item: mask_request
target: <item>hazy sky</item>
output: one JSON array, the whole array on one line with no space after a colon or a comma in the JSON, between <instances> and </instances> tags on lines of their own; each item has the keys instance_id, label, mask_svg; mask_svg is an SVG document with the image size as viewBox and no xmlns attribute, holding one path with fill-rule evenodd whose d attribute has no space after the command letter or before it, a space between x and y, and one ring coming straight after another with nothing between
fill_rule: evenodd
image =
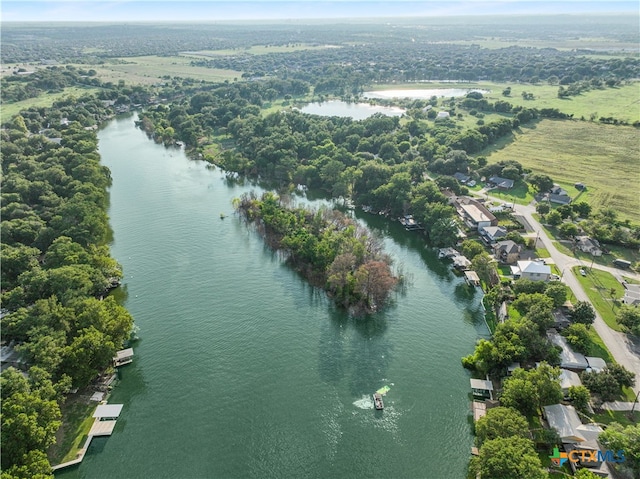
<instances>
[{"instance_id":1,"label":"hazy sky","mask_svg":"<svg viewBox=\"0 0 640 479\"><path fill-rule=\"evenodd\" d=\"M53 0L49 1L11 0L0 0L0 9L2 21L188 21L212 21L245 19L249 20L264 19L350 18L355 17L402 17L495 14L541 14L623 12L639 13L639 1L609 1L565 0L561 1L483 0L357 1L336 0L331 2L310 0L286 1L267 1L255 0L251 2L237 1L199 0L192 1L158 0L115 1L101 0Z\"/></svg>"}]
</instances>

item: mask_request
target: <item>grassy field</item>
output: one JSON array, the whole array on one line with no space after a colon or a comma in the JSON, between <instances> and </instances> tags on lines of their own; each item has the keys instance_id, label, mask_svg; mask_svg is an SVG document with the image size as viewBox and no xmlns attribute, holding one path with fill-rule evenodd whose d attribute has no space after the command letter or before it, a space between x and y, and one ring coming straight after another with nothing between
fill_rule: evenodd
<instances>
[{"instance_id":1,"label":"grassy field","mask_svg":"<svg viewBox=\"0 0 640 479\"><path fill-rule=\"evenodd\" d=\"M504 100L516 106L521 106L537 108L556 108L564 113L571 114L577 119L583 116L588 120L593 113L598 117L612 117L632 123L640 119L640 83L636 82L627 84L620 87L589 91L577 96L561 99L557 97L558 86L544 83L532 84L481 82L444 83L440 82L421 82L419 83L391 84L378 84L366 88L371 90L400 89L436 89L445 88L480 89L490 91L483 95L491 101ZM523 92L528 92L534 95L535 100L525 100L521 97ZM511 88L511 94L508 98L501 95L506 86ZM495 114L485 115L485 123L492 120Z\"/></svg>"},{"instance_id":2,"label":"grassy field","mask_svg":"<svg viewBox=\"0 0 640 479\"><path fill-rule=\"evenodd\" d=\"M626 412L620 411L610 411L606 410L594 415L592 419L596 422L602 424L609 424L612 422L617 422L624 426L635 424L638 424L640 421L640 411L636 410L633 414L633 417L631 417L630 411ZM637 406L637 410L640 406Z\"/></svg>"},{"instance_id":3,"label":"grassy field","mask_svg":"<svg viewBox=\"0 0 640 479\"><path fill-rule=\"evenodd\" d=\"M75 458L78 450L83 446L94 420L91 416L92 412L96 407L96 403L87 404L79 397L70 398L62 405L63 423L56 435L56 444L50 447L48 454L50 461L54 465L69 461Z\"/></svg>"},{"instance_id":4,"label":"grassy field","mask_svg":"<svg viewBox=\"0 0 640 479\"><path fill-rule=\"evenodd\" d=\"M121 80L125 80L125 84L153 84L161 81L162 77L168 75L172 77L190 78L212 82L220 82L226 80L232 81L241 77L242 72L230 70L214 69L203 67L191 66L190 62L194 59L182 56L161 57L157 56L126 57L113 62L100 65L82 65L82 67L95 69L101 81L116 83Z\"/></svg>"},{"instance_id":5,"label":"grassy field","mask_svg":"<svg viewBox=\"0 0 640 479\"><path fill-rule=\"evenodd\" d=\"M84 94L90 94L97 93L101 89L93 87L70 87L59 93L47 93L40 96L9 104L3 103L0 108L0 121L5 122L11 117L17 114L22 110L33 106L40 107L50 107L56 100L69 95L80 96Z\"/></svg>"},{"instance_id":6,"label":"grassy field","mask_svg":"<svg viewBox=\"0 0 640 479\"><path fill-rule=\"evenodd\" d=\"M624 288L614 276L607 272L585 267L586 276L582 276L579 272L580 267L573 267L573 272L577 278L593 305L609 327L617 331L621 331L621 327L618 324L615 319L616 314L621 304L619 300L624 294ZM613 289L614 294L611 293Z\"/></svg>"},{"instance_id":7,"label":"grassy field","mask_svg":"<svg viewBox=\"0 0 640 479\"><path fill-rule=\"evenodd\" d=\"M636 189L638 176L637 165L638 152L640 145L640 137L636 128L605 125L579 121L542 120L532 128L527 128L516 134L513 142L502 147L484 152L491 163L503 160L518 160L525 168L529 168L538 173L547 174L557 182L570 186L569 190L574 196L578 193L572 185L576 182L582 182L587 185L588 193L579 196L578 201L586 201L595 209L604 206L614 208L623 218L628 218L635 222L640 222L640 206Z\"/></svg>"}]
</instances>

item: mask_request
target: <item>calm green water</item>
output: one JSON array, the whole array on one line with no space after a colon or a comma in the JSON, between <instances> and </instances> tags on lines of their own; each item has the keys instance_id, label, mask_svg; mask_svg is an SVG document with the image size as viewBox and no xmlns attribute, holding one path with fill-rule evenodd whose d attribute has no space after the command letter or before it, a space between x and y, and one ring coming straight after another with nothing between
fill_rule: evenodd
<instances>
[{"instance_id":1,"label":"calm green water","mask_svg":"<svg viewBox=\"0 0 640 479\"><path fill-rule=\"evenodd\" d=\"M231 200L252 187L229 184L221 172L186 158L178 149L167 149L148 140L129 117L113 121L99 133L101 158L113 173L110 214L114 237L112 252L125 268L126 305L141 329L134 364L122 368L122 379L109 402L125 404L113 436L95 439L83 463L56 476L60 478L408 478L463 479L471 445L468 377L460 364L460 357L472 351L476 338L487 333L479 313L479 294L474 294L426 249L421 238L377 216L361 214L361 219L385 238L386 249L413 279L405 294L398 294L393 306L375 318L353 320L334 308L322 292L311 288L276 255L267 250L260 239L232 215ZM370 394L384 385L391 385L382 413L370 409ZM231 215L221 221L220 212Z\"/></svg>"}]
</instances>

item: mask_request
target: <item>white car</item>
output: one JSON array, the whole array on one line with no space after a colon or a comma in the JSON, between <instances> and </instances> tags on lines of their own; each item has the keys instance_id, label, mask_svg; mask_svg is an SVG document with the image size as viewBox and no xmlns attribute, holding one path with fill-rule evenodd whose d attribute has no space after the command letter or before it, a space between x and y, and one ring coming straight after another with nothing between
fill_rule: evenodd
<instances>
[{"instance_id":1,"label":"white car","mask_svg":"<svg viewBox=\"0 0 640 479\"><path fill-rule=\"evenodd\" d=\"M579 271L580 273L583 277L586 276L586 272L582 267Z\"/></svg>"}]
</instances>

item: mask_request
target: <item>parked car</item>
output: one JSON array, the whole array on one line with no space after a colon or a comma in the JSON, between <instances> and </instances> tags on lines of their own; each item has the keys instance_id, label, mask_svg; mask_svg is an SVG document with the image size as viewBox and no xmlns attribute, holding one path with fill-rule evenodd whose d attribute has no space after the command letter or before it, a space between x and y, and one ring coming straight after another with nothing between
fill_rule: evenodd
<instances>
[{"instance_id":1,"label":"parked car","mask_svg":"<svg viewBox=\"0 0 640 479\"><path fill-rule=\"evenodd\" d=\"M579 271L582 276L586 276L586 272L582 267Z\"/></svg>"}]
</instances>

